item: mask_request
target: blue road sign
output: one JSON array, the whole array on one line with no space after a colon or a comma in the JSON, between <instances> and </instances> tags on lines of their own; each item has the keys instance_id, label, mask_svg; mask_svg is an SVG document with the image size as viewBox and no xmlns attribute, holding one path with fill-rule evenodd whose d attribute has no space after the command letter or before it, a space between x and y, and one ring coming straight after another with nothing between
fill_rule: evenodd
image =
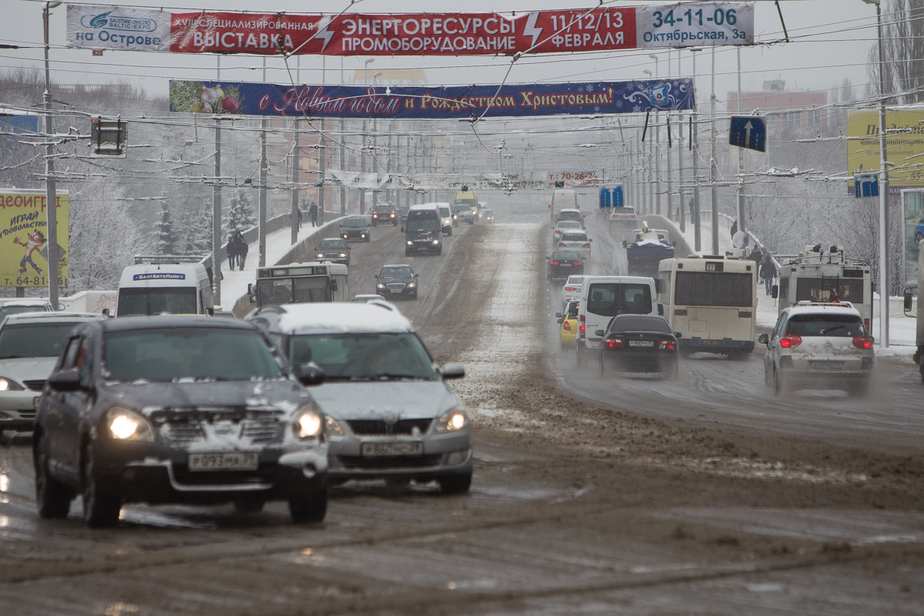
<instances>
[{"instance_id":1,"label":"blue road sign","mask_svg":"<svg viewBox=\"0 0 924 616\"><path fill-rule=\"evenodd\" d=\"M621 186L609 187L601 187L599 205L602 208L617 207L624 207L623 187Z\"/></svg>"},{"instance_id":2,"label":"blue road sign","mask_svg":"<svg viewBox=\"0 0 924 616\"><path fill-rule=\"evenodd\" d=\"M854 175L855 198L868 197L879 197L878 173L858 173Z\"/></svg>"},{"instance_id":3,"label":"blue road sign","mask_svg":"<svg viewBox=\"0 0 924 616\"><path fill-rule=\"evenodd\" d=\"M731 116L729 135L729 144L736 146L759 151L766 152L766 123L764 117L756 116Z\"/></svg>"}]
</instances>

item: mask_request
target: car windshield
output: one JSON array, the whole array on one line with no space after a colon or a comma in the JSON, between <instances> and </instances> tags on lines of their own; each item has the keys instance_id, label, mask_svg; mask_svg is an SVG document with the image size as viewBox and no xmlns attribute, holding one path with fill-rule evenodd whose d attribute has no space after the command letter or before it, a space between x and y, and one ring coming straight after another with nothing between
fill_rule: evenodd
<instances>
[{"instance_id":1,"label":"car windshield","mask_svg":"<svg viewBox=\"0 0 924 616\"><path fill-rule=\"evenodd\" d=\"M285 372L280 362L262 337L256 331L207 327L180 327L167 329L150 329L109 332L105 338L104 373L108 380L129 382L140 380L166 382L190 379L199 380L244 381L248 380L285 377Z\"/></svg>"},{"instance_id":2,"label":"car windshield","mask_svg":"<svg viewBox=\"0 0 924 616\"><path fill-rule=\"evenodd\" d=\"M582 285L584 277L582 276L570 276L565 283L570 286L575 285Z\"/></svg>"},{"instance_id":3,"label":"car windshield","mask_svg":"<svg viewBox=\"0 0 924 616\"><path fill-rule=\"evenodd\" d=\"M582 228L579 222L575 220L566 220L558 223L558 229L578 228Z\"/></svg>"},{"instance_id":4,"label":"car windshield","mask_svg":"<svg viewBox=\"0 0 924 616\"><path fill-rule=\"evenodd\" d=\"M383 268L379 276L380 279L400 279L413 277L412 270L408 267L401 268Z\"/></svg>"},{"instance_id":5,"label":"car windshield","mask_svg":"<svg viewBox=\"0 0 924 616\"><path fill-rule=\"evenodd\" d=\"M792 316L787 326L787 334L803 337L825 336L830 337L851 337L862 336L866 333L859 315L809 314L801 314Z\"/></svg>"},{"instance_id":6,"label":"car windshield","mask_svg":"<svg viewBox=\"0 0 924 616\"><path fill-rule=\"evenodd\" d=\"M403 379L422 380L436 380L438 376L432 359L420 340L415 334L407 332L394 333L368 333L318 334L295 336L290 340L289 357L293 366L313 361L324 369L327 381L345 380L350 381Z\"/></svg>"},{"instance_id":7,"label":"car windshield","mask_svg":"<svg viewBox=\"0 0 924 616\"><path fill-rule=\"evenodd\" d=\"M56 323L34 323L14 325L8 324L0 329L0 359L27 357L58 357L70 331L77 324L76 320Z\"/></svg>"},{"instance_id":8,"label":"car windshield","mask_svg":"<svg viewBox=\"0 0 924 616\"><path fill-rule=\"evenodd\" d=\"M384 205L377 205L374 207L374 211L377 212L383 212L387 213L392 211L394 209L393 206L386 204L382 204Z\"/></svg>"},{"instance_id":9,"label":"car windshield","mask_svg":"<svg viewBox=\"0 0 924 616\"><path fill-rule=\"evenodd\" d=\"M443 218L452 216L451 215L451 211L449 207L445 207L439 207L440 214Z\"/></svg>"},{"instance_id":10,"label":"car windshield","mask_svg":"<svg viewBox=\"0 0 924 616\"><path fill-rule=\"evenodd\" d=\"M46 311L45 305L33 305L27 306L21 305L19 306L4 306L0 307L0 320L9 315L32 312L42 312Z\"/></svg>"},{"instance_id":11,"label":"car windshield","mask_svg":"<svg viewBox=\"0 0 924 616\"><path fill-rule=\"evenodd\" d=\"M610 333L641 332L654 332L672 334L669 324L663 318L636 316L615 318L611 324L609 329Z\"/></svg>"},{"instance_id":12,"label":"car windshield","mask_svg":"<svg viewBox=\"0 0 924 616\"><path fill-rule=\"evenodd\" d=\"M324 249L344 249L347 247L345 241L337 239L335 240L322 240L320 244L319 248Z\"/></svg>"},{"instance_id":13,"label":"car windshield","mask_svg":"<svg viewBox=\"0 0 924 616\"><path fill-rule=\"evenodd\" d=\"M552 260L566 261L573 260L577 261L581 259L580 255L576 252L560 251L556 251L558 252L553 252L550 258Z\"/></svg>"},{"instance_id":14,"label":"car windshield","mask_svg":"<svg viewBox=\"0 0 924 616\"><path fill-rule=\"evenodd\" d=\"M342 226L352 228L363 228L367 226L365 220L357 218L353 218L345 220Z\"/></svg>"},{"instance_id":15,"label":"car windshield","mask_svg":"<svg viewBox=\"0 0 924 616\"><path fill-rule=\"evenodd\" d=\"M189 286L190 287L161 287L139 288L126 287L119 290L119 297L117 311L118 316L156 315L166 312L174 314L197 314L197 288Z\"/></svg>"},{"instance_id":16,"label":"car windshield","mask_svg":"<svg viewBox=\"0 0 924 616\"><path fill-rule=\"evenodd\" d=\"M440 224L435 220L427 218L419 218L415 220L409 220L407 224L408 231L415 232L430 232L439 230Z\"/></svg>"}]
</instances>

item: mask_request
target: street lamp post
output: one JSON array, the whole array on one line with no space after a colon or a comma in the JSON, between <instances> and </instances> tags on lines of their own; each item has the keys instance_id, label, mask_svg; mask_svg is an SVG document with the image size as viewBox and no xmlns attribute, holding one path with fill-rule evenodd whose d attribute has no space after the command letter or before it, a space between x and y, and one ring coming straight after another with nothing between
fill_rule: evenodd
<instances>
[{"instance_id":1,"label":"street lamp post","mask_svg":"<svg viewBox=\"0 0 924 616\"><path fill-rule=\"evenodd\" d=\"M884 67L883 39L880 0L862 0L868 4L876 5L879 73L879 140L880 144L879 197L879 253L880 269L879 273L880 315L880 331L879 338L881 348L888 348L889 344L888 336L889 314L888 299L889 295L888 276L888 197L889 187L886 130L886 79Z\"/></svg>"}]
</instances>

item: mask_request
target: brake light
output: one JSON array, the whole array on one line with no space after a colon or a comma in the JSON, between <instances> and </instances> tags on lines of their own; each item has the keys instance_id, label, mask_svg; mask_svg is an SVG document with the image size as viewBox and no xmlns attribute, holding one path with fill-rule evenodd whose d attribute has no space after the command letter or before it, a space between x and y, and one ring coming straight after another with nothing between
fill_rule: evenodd
<instances>
[{"instance_id":1,"label":"brake light","mask_svg":"<svg viewBox=\"0 0 924 616\"><path fill-rule=\"evenodd\" d=\"M590 243L587 243L583 244L583 247L586 248L590 248Z\"/></svg>"},{"instance_id":2,"label":"brake light","mask_svg":"<svg viewBox=\"0 0 924 616\"><path fill-rule=\"evenodd\" d=\"M624 341L619 338L609 338L605 340L605 347L612 349L620 349L624 348Z\"/></svg>"},{"instance_id":3,"label":"brake light","mask_svg":"<svg viewBox=\"0 0 924 616\"><path fill-rule=\"evenodd\" d=\"M672 340L664 340L659 343L659 350L670 351L674 350L676 347L676 342Z\"/></svg>"},{"instance_id":4,"label":"brake light","mask_svg":"<svg viewBox=\"0 0 924 616\"><path fill-rule=\"evenodd\" d=\"M568 321L563 321L562 325L562 329L566 331L571 331L570 325Z\"/></svg>"},{"instance_id":5,"label":"brake light","mask_svg":"<svg viewBox=\"0 0 924 616\"><path fill-rule=\"evenodd\" d=\"M865 331L870 331L870 320L868 319L864 319L864 328L867 330Z\"/></svg>"},{"instance_id":6,"label":"brake light","mask_svg":"<svg viewBox=\"0 0 924 616\"><path fill-rule=\"evenodd\" d=\"M782 348L795 348L800 345L802 340L800 336L792 335L787 335L780 338L779 343Z\"/></svg>"},{"instance_id":7,"label":"brake light","mask_svg":"<svg viewBox=\"0 0 924 616\"><path fill-rule=\"evenodd\" d=\"M574 291L578 290L574 287L572 286L568 286L564 287L564 290L569 291Z\"/></svg>"},{"instance_id":8,"label":"brake light","mask_svg":"<svg viewBox=\"0 0 924 616\"><path fill-rule=\"evenodd\" d=\"M550 261L550 265L558 265L561 263L558 261Z\"/></svg>"},{"instance_id":9,"label":"brake light","mask_svg":"<svg viewBox=\"0 0 924 616\"><path fill-rule=\"evenodd\" d=\"M583 339L585 338L585 328L586 330L585 321L585 315L579 315L579 337Z\"/></svg>"},{"instance_id":10,"label":"brake light","mask_svg":"<svg viewBox=\"0 0 924 616\"><path fill-rule=\"evenodd\" d=\"M867 350L872 349L873 345L873 339L867 336L859 336L853 338L853 345L857 348L863 350Z\"/></svg>"},{"instance_id":11,"label":"brake light","mask_svg":"<svg viewBox=\"0 0 924 616\"><path fill-rule=\"evenodd\" d=\"M561 248L563 248L567 247L565 243L563 242L559 242L558 246Z\"/></svg>"},{"instance_id":12,"label":"brake light","mask_svg":"<svg viewBox=\"0 0 924 616\"><path fill-rule=\"evenodd\" d=\"M574 260L573 265L578 266L582 264L582 262L580 261L575 261Z\"/></svg>"}]
</instances>

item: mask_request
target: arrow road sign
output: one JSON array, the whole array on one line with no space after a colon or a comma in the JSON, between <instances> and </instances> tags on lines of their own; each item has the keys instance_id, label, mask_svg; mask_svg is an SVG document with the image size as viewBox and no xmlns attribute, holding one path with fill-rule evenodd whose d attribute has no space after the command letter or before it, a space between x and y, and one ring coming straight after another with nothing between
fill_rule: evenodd
<instances>
[{"instance_id":1,"label":"arrow road sign","mask_svg":"<svg viewBox=\"0 0 924 616\"><path fill-rule=\"evenodd\" d=\"M755 150L765 152L766 134L766 123L764 117L756 116L731 116L729 135L729 144L736 146Z\"/></svg>"}]
</instances>

